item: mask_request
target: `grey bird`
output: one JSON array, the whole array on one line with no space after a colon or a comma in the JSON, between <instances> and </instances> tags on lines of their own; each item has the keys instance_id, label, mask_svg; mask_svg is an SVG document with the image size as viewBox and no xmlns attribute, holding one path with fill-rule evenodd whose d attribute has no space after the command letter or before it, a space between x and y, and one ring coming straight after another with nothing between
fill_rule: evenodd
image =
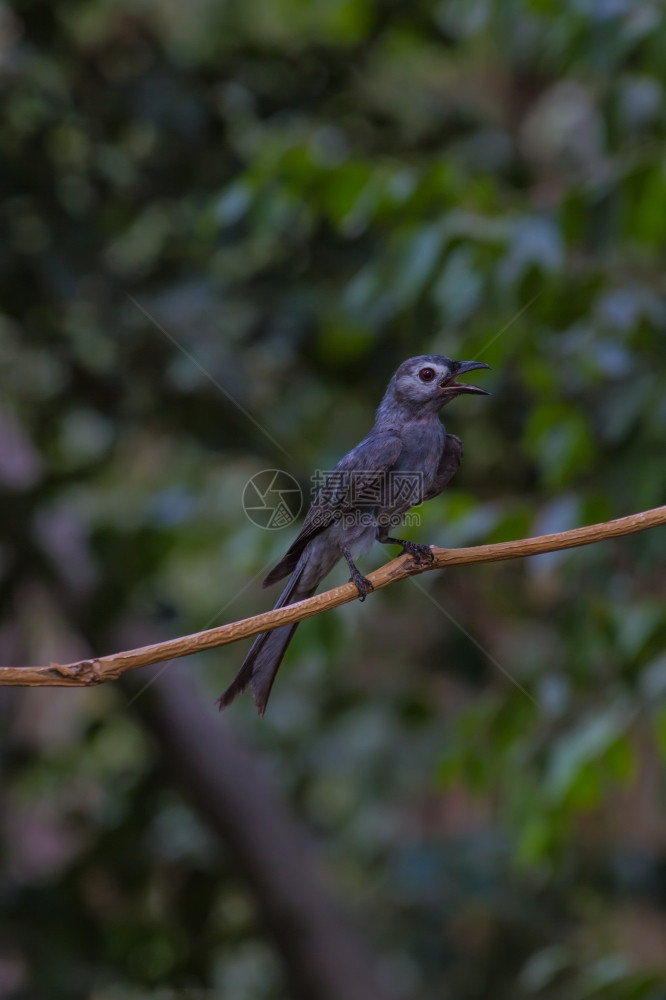
<instances>
[{"instance_id":1,"label":"grey bird","mask_svg":"<svg viewBox=\"0 0 666 1000\"><path fill-rule=\"evenodd\" d=\"M320 582L344 556L362 601L373 585L357 568L353 559L368 551L374 542L399 545L418 562L433 559L430 546L390 536L389 529L399 525L405 512L415 505L438 496L457 472L464 452L459 437L447 433L439 417L440 409L460 394L488 394L485 390L456 380L471 370L490 368L486 364L474 361L457 362L440 355L422 355L407 360L397 369L377 410L374 426L368 435L340 461L327 477L309 509L301 531L281 561L268 575L262 584L267 587L290 574L289 582L275 605L277 609L312 596ZM250 685L259 715L264 714L278 668L296 628L296 623L257 635L236 677L217 702L223 709Z\"/></svg>"}]
</instances>

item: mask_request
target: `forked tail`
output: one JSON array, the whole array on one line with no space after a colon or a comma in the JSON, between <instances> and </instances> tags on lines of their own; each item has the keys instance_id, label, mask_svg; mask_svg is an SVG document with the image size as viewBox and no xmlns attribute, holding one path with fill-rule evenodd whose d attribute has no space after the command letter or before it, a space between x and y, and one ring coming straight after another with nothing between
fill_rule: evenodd
<instances>
[{"instance_id":1,"label":"forked tail","mask_svg":"<svg viewBox=\"0 0 666 1000\"><path fill-rule=\"evenodd\" d=\"M255 639L236 677L218 700L219 709L225 708L250 686L252 690L257 710L260 716L264 714L275 677L298 623L294 623L268 632L260 633ZM297 566L274 608L279 608L311 596L317 587L300 588L298 584L303 571L303 566Z\"/></svg>"}]
</instances>

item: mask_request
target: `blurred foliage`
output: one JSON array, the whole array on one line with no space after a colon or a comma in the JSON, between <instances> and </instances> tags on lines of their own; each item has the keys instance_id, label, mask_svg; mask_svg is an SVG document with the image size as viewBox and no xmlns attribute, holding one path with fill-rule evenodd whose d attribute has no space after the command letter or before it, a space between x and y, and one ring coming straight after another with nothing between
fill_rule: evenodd
<instances>
[{"instance_id":1,"label":"blurred foliage","mask_svg":"<svg viewBox=\"0 0 666 1000\"><path fill-rule=\"evenodd\" d=\"M663 503L666 495L665 101L666 18L659 0L267 0L189 0L19 0L0 5L1 213L0 585L2 663L63 661L242 617L268 606L257 580L292 540L293 530L263 532L248 522L239 501L247 478L265 468L286 468L307 488L312 469L329 467L366 432L390 372L406 356L428 350L490 362L491 400L460 399L444 416L465 441L466 460L450 494L424 507L415 537L455 545L558 530ZM329 871L381 956L387 978L403 997L661 1000L666 996L666 871L663 762L666 751L665 533L655 533L529 561L430 575L301 626L263 722L245 701L229 717L269 759L276 778L321 845ZM250 1000L285 997L281 972L232 863L170 787L155 749L117 686L91 691L5 693L1 997L106 1000L210 996ZM205 674L211 701L239 663L243 650L231 646L170 668Z\"/></svg>"}]
</instances>

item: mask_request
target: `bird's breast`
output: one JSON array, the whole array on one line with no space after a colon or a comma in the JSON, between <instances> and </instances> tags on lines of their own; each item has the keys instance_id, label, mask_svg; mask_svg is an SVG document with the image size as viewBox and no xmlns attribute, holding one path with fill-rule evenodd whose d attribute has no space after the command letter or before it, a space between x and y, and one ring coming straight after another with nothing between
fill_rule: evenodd
<instances>
[{"instance_id":1,"label":"bird's breast","mask_svg":"<svg viewBox=\"0 0 666 1000\"><path fill-rule=\"evenodd\" d=\"M421 501L422 496L426 494L436 477L446 435L443 425L438 421L413 422L402 427L400 435L403 442L403 449L392 471L393 480L400 480L400 497L395 497L393 503L389 498L386 507L405 510ZM413 485L410 493L408 479L413 480ZM409 493L411 502L407 502Z\"/></svg>"},{"instance_id":2,"label":"bird's breast","mask_svg":"<svg viewBox=\"0 0 666 1000\"><path fill-rule=\"evenodd\" d=\"M436 423L430 422L425 423L415 422L405 427L401 435L403 442L403 449L397 464L402 470L419 472L432 480L436 474L445 441L445 431L439 419Z\"/></svg>"}]
</instances>

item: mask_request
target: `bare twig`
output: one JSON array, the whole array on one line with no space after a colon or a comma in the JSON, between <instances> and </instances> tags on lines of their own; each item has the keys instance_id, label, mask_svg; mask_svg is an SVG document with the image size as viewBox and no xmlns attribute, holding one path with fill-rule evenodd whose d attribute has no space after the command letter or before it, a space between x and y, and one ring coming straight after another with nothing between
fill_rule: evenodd
<instances>
[{"instance_id":1,"label":"bare twig","mask_svg":"<svg viewBox=\"0 0 666 1000\"><path fill-rule=\"evenodd\" d=\"M132 650L79 661L64 665L52 663L48 666L30 667L0 667L0 685L29 686L88 686L115 679L128 670L235 642L241 639L313 616L356 599L359 593L353 584L348 583L308 599L237 622ZM512 559L576 547L623 536L666 524L666 505L611 521L552 534L502 543L455 549L432 548L433 562L416 564L410 555L401 555L368 576L376 590L408 577L435 569Z\"/></svg>"}]
</instances>

